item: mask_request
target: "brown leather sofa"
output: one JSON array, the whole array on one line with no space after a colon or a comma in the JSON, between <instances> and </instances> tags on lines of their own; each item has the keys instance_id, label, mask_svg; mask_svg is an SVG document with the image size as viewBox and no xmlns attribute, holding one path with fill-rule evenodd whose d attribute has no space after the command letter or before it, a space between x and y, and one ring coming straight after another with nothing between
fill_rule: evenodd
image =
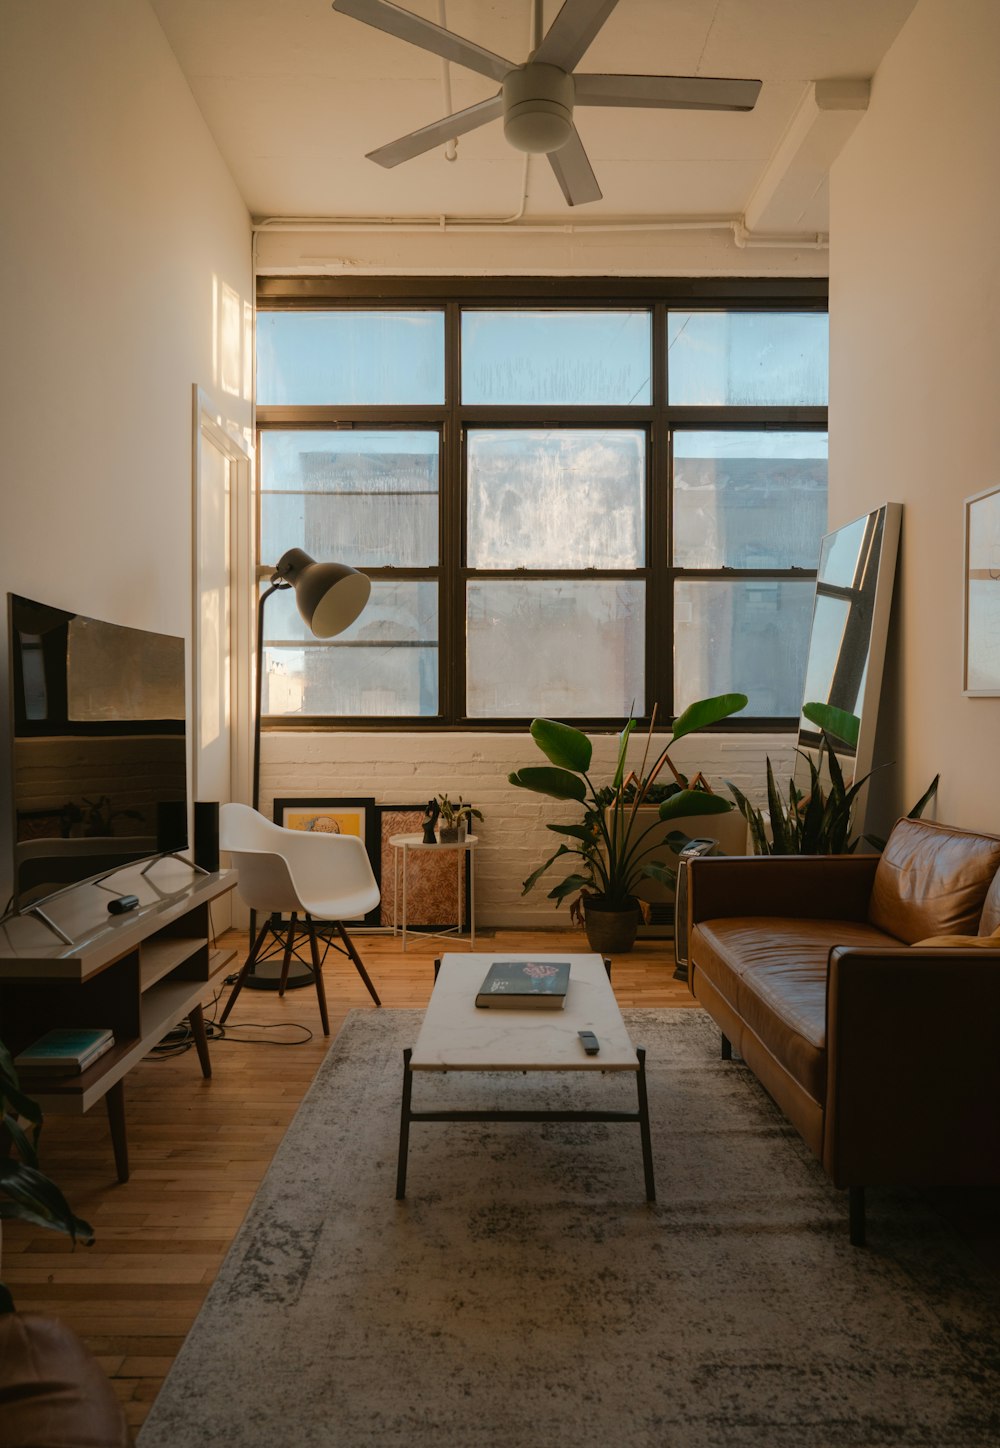
<instances>
[{"instance_id":1,"label":"brown leather sofa","mask_svg":"<svg viewBox=\"0 0 1000 1448\"><path fill-rule=\"evenodd\" d=\"M737 1051L821 1162L836 1187L849 1189L851 1242L864 1243L865 1186L1000 1185L1000 934L987 941L1000 927L1000 838L910 819L898 821L881 856L698 858L689 864L689 988L721 1029L723 1057Z\"/></svg>"}]
</instances>

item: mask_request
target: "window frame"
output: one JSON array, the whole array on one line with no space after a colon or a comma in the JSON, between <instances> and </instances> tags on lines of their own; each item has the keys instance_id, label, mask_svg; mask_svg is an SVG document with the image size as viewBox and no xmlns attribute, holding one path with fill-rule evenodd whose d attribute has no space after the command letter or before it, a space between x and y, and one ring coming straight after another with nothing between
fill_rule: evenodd
<instances>
[{"instance_id":1,"label":"window frame","mask_svg":"<svg viewBox=\"0 0 1000 1448\"><path fill-rule=\"evenodd\" d=\"M668 404L667 314L670 310L828 312L828 284L826 278L523 278L501 277L385 278L261 276L257 279L257 310L440 310L444 312L445 399L434 405L257 405L256 412L257 457L261 458L261 433L273 429L300 431L422 428L439 431L439 559L434 568L364 568L373 580L437 580L439 604L439 713L432 716L264 715L264 729L408 731L524 732L532 717L471 718L465 711L465 599L468 579L643 579L646 590L646 699L636 720L648 723L648 707L658 700L661 723L673 718L673 596L675 580L815 580L816 569L695 569L674 567L671 553L673 441L676 430L828 431L828 407L723 407ZM465 461L468 429L479 426L494 428L624 427L646 432L645 566L633 569L472 569L467 566L466 537L467 509ZM649 310L651 319L651 403L627 406L536 406L463 404L460 397L462 310L537 310ZM726 730L765 732L796 727L796 718L756 716L725 721ZM574 717L573 723L592 732L614 732L621 726L605 717ZM261 511L258 500L255 535L260 558Z\"/></svg>"}]
</instances>

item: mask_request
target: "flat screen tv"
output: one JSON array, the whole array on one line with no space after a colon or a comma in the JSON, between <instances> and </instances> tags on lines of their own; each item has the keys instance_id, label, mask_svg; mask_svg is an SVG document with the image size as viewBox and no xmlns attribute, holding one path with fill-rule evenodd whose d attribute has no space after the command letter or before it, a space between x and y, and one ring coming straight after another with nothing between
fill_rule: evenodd
<instances>
[{"instance_id":1,"label":"flat screen tv","mask_svg":"<svg viewBox=\"0 0 1000 1448\"><path fill-rule=\"evenodd\" d=\"M124 865L185 849L188 842L185 701L185 640L88 617L8 593L14 908L22 911L80 881L106 876Z\"/></svg>"}]
</instances>

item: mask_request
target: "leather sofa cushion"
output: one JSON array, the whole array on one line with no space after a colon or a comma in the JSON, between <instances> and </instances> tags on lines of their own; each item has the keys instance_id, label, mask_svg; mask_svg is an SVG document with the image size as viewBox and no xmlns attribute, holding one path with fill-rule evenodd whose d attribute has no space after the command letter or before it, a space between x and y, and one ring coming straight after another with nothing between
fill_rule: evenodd
<instances>
[{"instance_id":1,"label":"leather sofa cushion","mask_svg":"<svg viewBox=\"0 0 1000 1448\"><path fill-rule=\"evenodd\" d=\"M1000 868L1000 838L917 820L902 819L895 824L877 867L869 907L869 923L908 944L932 936L948 934L977 934L987 894Z\"/></svg>"},{"instance_id":2,"label":"leather sofa cushion","mask_svg":"<svg viewBox=\"0 0 1000 1448\"><path fill-rule=\"evenodd\" d=\"M106 1373L73 1331L60 1321L33 1314L0 1314L0 1443L6 1448L99 1448L128 1448L133 1442L120 1405Z\"/></svg>"},{"instance_id":3,"label":"leather sofa cushion","mask_svg":"<svg viewBox=\"0 0 1000 1448\"><path fill-rule=\"evenodd\" d=\"M1000 872L995 877L987 894L979 926L979 934L988 936L1000 930Z\"/></svg>"},{"instance_id":4,"label":"leather sofa cushion","mask_svg":"<svg viewBox=\"0 0 1000 1448\"><path fill-rule=\"evenodd\" d=\"M755 916L722 918L698 923L693 931L690 950L695 991L698 972L703 972L755 1035L813 1100L823 1104L826 1092L826 994L829 953L835 945L898 949L898 941L864 922Z\"/></svg>"}]
</instances>

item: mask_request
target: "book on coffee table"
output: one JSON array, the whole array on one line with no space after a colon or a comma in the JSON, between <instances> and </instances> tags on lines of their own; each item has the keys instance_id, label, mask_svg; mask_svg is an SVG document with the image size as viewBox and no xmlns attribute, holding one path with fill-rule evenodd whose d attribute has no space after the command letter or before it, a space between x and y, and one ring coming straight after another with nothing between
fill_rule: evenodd
<instances>
[{"instance_id":1,"label":"book on coffee table","mask_svg":"<svg viewBox=\"0 0 1000 1448\"><path fill-rule=\"evenodd\" d=\"M505 1008L509 1009L530 1008L561 1009L564 1005L569 981L570 965L569 961L529 960L517 961L501 960L492 964L478 992L475 1004L481 1008Z\"/></svg>"}]
</instances>

